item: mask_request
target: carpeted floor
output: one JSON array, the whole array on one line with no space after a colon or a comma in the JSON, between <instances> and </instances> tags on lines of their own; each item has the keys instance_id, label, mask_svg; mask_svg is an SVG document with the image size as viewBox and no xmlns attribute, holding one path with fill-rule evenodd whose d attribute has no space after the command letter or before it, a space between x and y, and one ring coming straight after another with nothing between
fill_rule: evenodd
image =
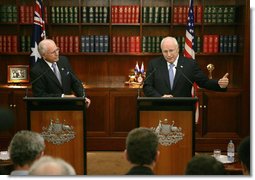
<instances>
[{"instance_id":1,"label":"carpeted floor","mask_svg":"<svg viewBox=\"0 0 255 180\"><path fill-rule=\"evenodd\" d=\"M129 162L125 159L123 151L89 151L91 152L87 152L87 175L123 175L129 170L131 166Z\"/></svg>"}]
</instances>

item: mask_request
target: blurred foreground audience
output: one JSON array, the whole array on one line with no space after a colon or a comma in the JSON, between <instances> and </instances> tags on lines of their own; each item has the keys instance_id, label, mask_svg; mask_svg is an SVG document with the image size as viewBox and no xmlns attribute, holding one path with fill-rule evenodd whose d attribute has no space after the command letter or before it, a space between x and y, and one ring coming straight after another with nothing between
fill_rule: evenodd
<instances>
[{"instance_id":1,"label":"blurred foreground audience","mask_svg":"<svg viewBox=\"0 0 255 180\"><path fill-rule=\"evenodd\" d=\"M58 158L54 158L50 156L43 156L32 165L29 171L29 175L38 176L49 176L53 175L62 176L72 175L76 175L76 173L73 167L68 163L62 159Z\"/></svg>"},{"instance_id":2,"label":"blurred foreground audience","mask_svg":"<svg viewBox=\"0 0 255 180\"><path fill-rule=\"evenodd\" d=\"M44 138L38 133L26 130L22 130L17 132L12 139L10 144L8 150L10 157L10 158L14 165L14 171L12 171L10 175L20 176L21 175L27 175L30 167L36 159L39 159L44 153L45 145Z\"/></svg>"},{"instance_id":3,"label":"blurred foreground audience","mask_svg":"<svg viewBox=\"0 0 255 180\"><path fill-rule=\"evenodd\" d=\"M186 168L185 175L226 175L226 172L224 166L220 161L216 160L213 156L209 155L195 155L188 163Z\"/></svg>"},{"instance_id":4,"label":"blurred foreground audience","mask_svg":"<svg viewBox=\"0 0 255 180\"><path fill-rule=\"evenodd\" d=\"M249 136L245 138L244 138L241 142L239 146L237 151L238 153L239 159L241 163L242 167L243 174L246 175L250 175L250 138Z\"/></svg>"}]
</instances>

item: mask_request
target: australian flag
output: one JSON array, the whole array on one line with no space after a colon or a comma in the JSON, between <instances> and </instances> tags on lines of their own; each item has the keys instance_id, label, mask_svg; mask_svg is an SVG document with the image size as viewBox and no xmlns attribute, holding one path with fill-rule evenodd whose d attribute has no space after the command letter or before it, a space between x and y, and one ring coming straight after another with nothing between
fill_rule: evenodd
<instances>
[{"instance_id":1,"label":"australian flag","mask_svg":"<svg viewBox=\"0 0 255 180\"><path fill-rule=\"evenodd\" d=\"M31 48L30 63L30 67L32 67L37 60L41 58L41 57L38 51L38 45L41 40L46 38L45 26L44 15L44 10L42 2L42 0L36 0L34 8L34 25L32 37L31 42Z\"/></svg>"}]
</instances>

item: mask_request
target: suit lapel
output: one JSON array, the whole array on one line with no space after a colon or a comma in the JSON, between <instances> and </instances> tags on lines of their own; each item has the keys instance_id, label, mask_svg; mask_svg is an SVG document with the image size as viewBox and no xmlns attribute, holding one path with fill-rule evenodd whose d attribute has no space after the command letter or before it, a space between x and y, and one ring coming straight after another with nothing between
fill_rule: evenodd
<instances>
[{"instance_id":1,"label":"suit lapel","mask_svg":"<svg viewBox=\"0 0 255 180\"><path fill-rule=\"evenodd\" d=\"M180 70L176 70L176 72L174 80L173 89L174 89L177 83L177 82L180 83L182 83L177 81L179 81L179 80L182 75L181 74ZM184 60L179 56L177 67L180 67L176 69L179 69L181 67L183 67L183 62Z\"/></svg>"},{"instance_id":2,"label":"suit lapel","mask_svg":"<svg viewBox=\"0 0 255 180\"><path fill-rule=\"evenodd\" d=\"M165 84L167 85L168 89L171 89L170 86L169 71L168 73L167 61L163 58L165 57L162 57L160 65L160 68L162 71L163 76Z\"/></svg>"},{"instance_id":3,"label":"suit lapel","mask_svg":"<svg viewBox=\"0 0 255 180\"><path fill-rule=\"evenodd\" d=\"M68 78L67 77L68 69L67 71L66 66L63 62L63 60L62 62L60 58L58 62L57 62L60 73L61 75L62 87L64 90L67 85Z\"/></svg>"}]
</instances>

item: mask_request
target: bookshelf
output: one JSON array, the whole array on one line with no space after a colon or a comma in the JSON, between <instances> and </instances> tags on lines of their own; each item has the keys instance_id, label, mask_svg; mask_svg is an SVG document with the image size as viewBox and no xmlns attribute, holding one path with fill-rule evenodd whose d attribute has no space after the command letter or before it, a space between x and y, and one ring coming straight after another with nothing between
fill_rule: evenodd
<instances>
[{"instance_id":1,"label":"bookshelf","mask_svg":"<svg viewBox=\"0 0 255 180\"><path fill-rule=\"evenodd\" d=\"M72 1L62 0L44 0L44 4L47 9L46 32L48 38L52 38L57 41L62 41L61 54L67 55L74 70L80 79L85 82L88 96L102 109L98 110L96 106L92 106L88 111L88 142L94 145L106 138L108 143L118 140L115 149L121 149L127 132L135 126L136 113L130 113L130 119L122 117L120 113L125 113L125 108L130 107L129 112L135 110L132 106L136 106L136 89L124 85L124 81L128 80L128 74L135 66L136 62L144 64L146 69L148 61L154 57L161 55L158 45L162 37L169 35L177 37L180 43L185 35L186 22L184 22L189 0L135 0L131 1L125 0L76 0ZM213 78L221 78L225 73L229 72L230 85L227 93L217 93L200 89L198 93L200 104L200 118L202 123L196 126L197 150L208 150L207 140L211 139L224 146L230 137L238 140L249 133L249 108L244 108L249 106L250 91L249 76L250 55L249 28L249 12L250 4L248 0L218 0L214 1L208 0L194 0L194 5L196 9L195 34L199 38L197 46L200 48L196 54L196 59L204 72L208 73L206 66L210 63L214 65ZM0 51L0 82L6 90L11 92L10 97L16 89L7 87L7 66L14 64L29 64L29 47L21 44L28 44L33 26L30 20L21 22L21 8L33 6L34 1L22 0L0 0L1 13L0 30L0 36L6 38L10 36L16 38L14 49L7 52ZM207 37L213 41L212 35L216 35L219 42L221 37L232 37L230 45L233 48L233 37L237 37L236 50L226 51L220 51L220 41L215 51L204 51L204 38ZM3 10L6 5L13 8L12 20L8 21L2 20ZM104 42L101 49L95 45L86 49L86 44L91 45L90 39L94 41ZM122 127L117 118L124 120L127 128ZM116 104L121 103L126 106L118 106L124 108L115 111ZM222 110L224 106L229 107L222 117ZM114 13L114 11L122 11L121 15ZM93 122L101 125L95 128ZM99 115L104 108L104 116ZM231 124L230 128L226 129L226 124ZM102 99L105 104L100 106ZM156 41L148 46L150 41ZM233 118L234 123L227 118ZM91 15L91 11L98 12ZM216 140L222 137L223 141ZM130 7L132 14L128 13ZM29 13L32 8L27 8ZM119 15L122 20L119 21ZM230 44L226 41L226 45ZM126 96L121 93L126 93Z\"/></svg>"}]
</instances>

